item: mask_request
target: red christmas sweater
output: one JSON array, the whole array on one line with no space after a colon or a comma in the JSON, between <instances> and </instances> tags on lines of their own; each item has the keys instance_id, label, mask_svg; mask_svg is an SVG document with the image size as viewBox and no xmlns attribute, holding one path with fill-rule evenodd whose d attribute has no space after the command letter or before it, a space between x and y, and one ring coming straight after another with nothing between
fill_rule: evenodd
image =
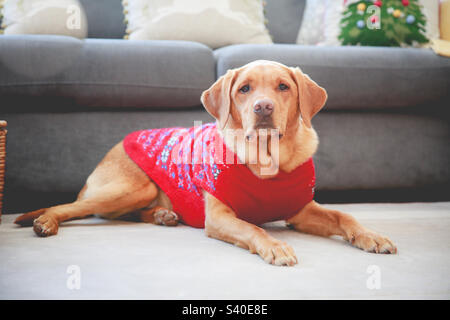
<instances>
[{"instance_id":1,"label":"red christmas sweater","mask_svg":"<svg viewBox=\"0 0 450 320\"><path fill-rule=\"evenodd\" d=\"M200 228L204 228L205 212L205 207L202 189L207 191L232 209L236 214L238 218L257 225L267 222L287 219L295 215L308 203L313 199L314 194L315 176L314 165L311 158L289 173L281 171L273 178L261 179L254 175L247 166L241 163L235 154L226 147L214 124L210 123L198 127L153 129L133 132L125 137L123 144L126 154L168 195L174 210L185 224Z\"/></svg>"}]
</instances>

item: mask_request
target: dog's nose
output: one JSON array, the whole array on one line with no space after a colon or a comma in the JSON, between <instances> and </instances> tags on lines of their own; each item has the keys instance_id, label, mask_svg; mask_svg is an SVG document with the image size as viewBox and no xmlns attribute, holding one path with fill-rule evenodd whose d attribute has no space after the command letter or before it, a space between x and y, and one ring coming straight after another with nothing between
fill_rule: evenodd
<instances>
[{"instance_id":1,"label":"dog's nose","mask_svg":"<svg viewBox=\"0 0 450 320\"><path fill-rule=\"evenodd\" d=\"M268 116L272 114L274 108L273 101L270 99L266 98L266 99L257 100L254 105L253 108L254 112L258 115L263 116Z\"/></svg>"}]
</instances>

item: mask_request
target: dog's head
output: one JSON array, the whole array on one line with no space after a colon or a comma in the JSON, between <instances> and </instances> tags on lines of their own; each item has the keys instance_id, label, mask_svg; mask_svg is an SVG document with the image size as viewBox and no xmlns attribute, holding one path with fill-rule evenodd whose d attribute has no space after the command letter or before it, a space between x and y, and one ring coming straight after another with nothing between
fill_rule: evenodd
<instances>
[{"instance_id":1,"label":"dog's head","mask_svg":"<svg viewBox=\"0 0 450 320\"><path fill-rule=\"evenodd\" d=\"M224 130L231 118L233 125L233 129L239 128L244 130L247 139L251 138L260 129L277 129L281 137L292 129L298 129L300 115L304 126L311 128L311 119L325 104L327 97L326 91L319 86L298 68L291 68L277 62L258 60L237 69L230 70L216 81L211 87L202 94L201 101L208 112L217 119L220 128Z\"/></svg>"}]
</instances>

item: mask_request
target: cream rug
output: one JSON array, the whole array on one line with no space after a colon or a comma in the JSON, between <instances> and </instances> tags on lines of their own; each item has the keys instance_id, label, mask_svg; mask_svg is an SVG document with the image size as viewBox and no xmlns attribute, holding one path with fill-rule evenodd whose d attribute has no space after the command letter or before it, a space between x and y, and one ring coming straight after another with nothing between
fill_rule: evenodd
<instances>
[{"instance_id":1,"label":"cream rug","mask_svg":"<svg viewBox=\"0 0 450 320\"><path fill-rule=\"evenodd\" d=\"M31 228L18 228L12 222L18 215L4 215L0 230L0 299L450 299L450 202L432 203L326 205L352 214L367 226L389 236L399 249L398 255L378 255L364 252L337 238L324 238L303 234L284 228L282 221L265 225L270 234L289 243L296 252L300 263L294 267L278 267L266 264L260 258L232 245L205 237L203 230L185 226L167 227L139 223L108 221L96 217L65 223L56 236L45 238L36 237Z\"/></svg>"}]
</instances>

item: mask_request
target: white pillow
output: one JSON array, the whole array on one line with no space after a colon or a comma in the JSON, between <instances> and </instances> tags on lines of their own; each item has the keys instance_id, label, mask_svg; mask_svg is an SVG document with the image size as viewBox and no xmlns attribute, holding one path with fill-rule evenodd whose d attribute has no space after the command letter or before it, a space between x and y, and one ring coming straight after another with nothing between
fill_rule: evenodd
<instances>
[{"instance_id":1,"label":"white pillow","mask_svg":"<svg viewBox=\"0 0 450 320\"><path fill-rule=\"evenodd\" d=\"M263 10L263 2L259 0L179 0L123 0L124 12L128 25L126 38L133 40L176 40L197 41L214 48L241 43L255 43L264 44L273 43L266 28Z\"/></svg>"},{"instance_id":2,"label":"white pillow","mask_svg":"<svg viewBox=\"0 0 450 320\"><path fill-rule=\"evenodd\" d=\"M297 39L297 44L312 44L334 46L338 46L342 44L338 38L340 32L340 22L342 18L343 11L345 10L346 6L358 2L362 0L307 0L306 8L304 12L303 21ZM422 11L427 20L425 36L429 39L439 38L439 0L418 0L423 7ZM397 1L401 4L400 0Z\"/></svg>"},{"instance_id":3,"label":"white pillow","mask_svg":"<svg viewBox=\"0 0 450 320\"><path fill-rule=\"evenodd\" d=\"M1 27L6 35L19 34L41 34L64 35L80 38L86 38L88 29L86 16L82 6L78 0L3 0L3 8L1 9L3 18Z\"/></svg>"},{"instance_id":4,"label":"white pillow","mask_svg":"<svg viewBox=\"0 0 450 320\"><path fill-rule=\"evenodd\" d=\"M423 12L427 20L427 26L426 35L428 39L440 39L440 30L439 26L440 16L440 8L439 0L419 0L423 6Z\"/></svg>"},{"instance_id":5,"label":"white pillow","mask_svg":"<svg viewBox=\"0 0 450 320\"><path fill-rule=\"evenodd\" d=\"M306 1L303 17L300 29L298 34L296 44L312 45L316 45L320 42L323 42L325 39L325 17L327 13L334 10L330 10L329 5L336 5L342 3L338 0L316 0L312 1Z\"/></svg>"}]
</instances>

